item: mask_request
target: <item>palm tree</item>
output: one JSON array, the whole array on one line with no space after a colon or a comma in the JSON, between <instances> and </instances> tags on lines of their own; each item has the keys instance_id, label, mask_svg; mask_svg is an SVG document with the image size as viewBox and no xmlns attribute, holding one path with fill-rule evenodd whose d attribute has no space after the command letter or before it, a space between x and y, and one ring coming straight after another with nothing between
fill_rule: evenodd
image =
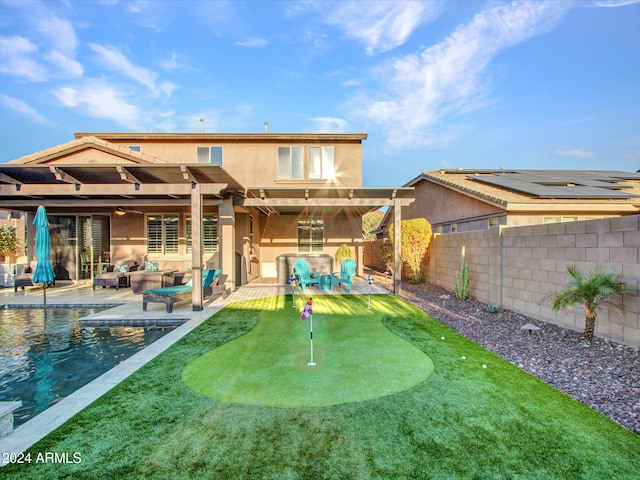
<instances>
[{"instance_id":1,"label":"palm tree","mask_svg":"<svg viewBox=\"0 0 640 480\"><path fill-rule=\"evenodd\" d=\"M581 304L585 310L585 320L584 339L589 345L593 341L596 319L596 310L600 305L611 303L609 298L613 295L621 295L634 292L634 289L630 288L625 284L617 280L617 274L612 271L596 271L585 275L574 265L568 265L567 270L571 277L565 289L555 294L553 301L552 310L555 311Z\"/></svg>"}]
</instances>

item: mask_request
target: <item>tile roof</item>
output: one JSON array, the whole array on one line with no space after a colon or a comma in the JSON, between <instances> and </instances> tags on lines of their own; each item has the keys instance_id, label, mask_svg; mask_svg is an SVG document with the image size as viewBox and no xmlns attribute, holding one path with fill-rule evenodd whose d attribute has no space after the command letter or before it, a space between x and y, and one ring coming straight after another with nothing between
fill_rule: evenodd
<instances>
[{"instance_id":1,"label":"tile roof","mask_svg":"<svg viewBox=\"0 0 640 480\"><path fill-rule=\"evenodd\" d=\"M94 136L86 136L44 150L7 162L9 164L35 164L46 163L56 158L74 153L91 148L107 152L135 163L145 164L168 163L156 157L133 150L125 146L112 143L98 138Z\"/></svg>"},{"instance_id":2,"label":"tile roof","mask_svg":"<svg viewBox=\"0 0 640 480\"><path fill-rule=\"evenodd\" d=\"M582 203L621 203L627 205L631 204L640 206L640 173L615 171L559 170L502 170L461 169L457 170L444 170L424 171L405 186L413 186L422 181L426 180L505 208L510 204Z\"/></svg>"}]
</instances>

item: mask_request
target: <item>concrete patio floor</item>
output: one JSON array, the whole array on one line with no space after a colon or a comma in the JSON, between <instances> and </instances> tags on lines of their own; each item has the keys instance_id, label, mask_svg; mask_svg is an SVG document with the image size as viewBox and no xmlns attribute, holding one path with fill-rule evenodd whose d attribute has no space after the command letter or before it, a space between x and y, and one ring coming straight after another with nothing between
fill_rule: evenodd
<instances>
[{"instance_id":1,"label":"concrete patio floor","mask_svg":"<svg viewBox=\"0 0 640 480\"><path fill-rule=\"evenodd\" d=\"M256 282L240 287L225 297L219 296L205 300L203 311L193 312L190 301L176 304L172 313L168 314L163 304L149 304L147 312L142 311L142 294L132 294L131 288L98 288L94 291L89 280L70 285L61 285L47 289L47 307L62 306L92 306L110 304L116 306L83 318L91 325L138 325L164 323L182 323L177 328L62 400L14 430L10 435L0 438L0 453L19 453L24 451L165 350L231 302L291 293L291 286L278 285L274 283ZM12 306L28 306L43 308L43 293L41 287L37 286L14 292L13 288L0 289L0 309ZM299 287L295 288L295 294L307 296L348 294L345 287L335 286L333 291L325 291L313 286L303 294ZM370 288L365 278L359 277L354 280L351 294L367 294ZM371 294L389 294L388 290L375 282L371 287Z\"/></svg>"}]
</instances>

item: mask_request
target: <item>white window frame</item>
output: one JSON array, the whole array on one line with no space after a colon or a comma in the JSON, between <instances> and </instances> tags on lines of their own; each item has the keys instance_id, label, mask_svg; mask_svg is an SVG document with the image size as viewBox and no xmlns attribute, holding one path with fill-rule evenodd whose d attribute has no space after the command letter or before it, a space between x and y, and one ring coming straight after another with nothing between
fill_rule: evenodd
<instances>
[{"instance_id":1,"label":"white window frame","mask_svg":"<svg viewBox=\"0 0 640 480\"><path fill-rule=\"evenodd\" d=\"M172 255L178 254L179 248L179 213L159 213L157 214L147 214L145 220L146 242L147 254ZM158 240L157 227L152 235L149 229L150 225L149 221L154 222L160 221L159 242ZM150 243L153 237L155 241L153 247Z\"/></svg>"},{"instance_id":2,"label":"white window frame","mask_svg":"<svg viewBox=\"0 0 640 480\"><path fill-rule=\"evenodd\" d=\"M298 240L297 238L298 252L301 253L322 253L324 245L324 220L299 220L297 223L297 232ZM306 229L308 233L301 234ZM320 237L317 236L317 232L320 232ZM314 231L316 235L314 239Z\"/></svg>"},{"instance_id":3,"label":"white window frame","mask_svg":"<svg viewBox=\"0 0 640 480\"><path fill-rule=\"evenodd\" d=\"M304 146L277 146L277 178L282 179L304 179Z\"/></svg>"},{"instance_id":4,"label":"white window frame","mask_svg":"<svg viewBox=\"0 0 640 480\"><path fill-rule=\"evenodd\" d=\"M212 146L196 146L196 163L205 163L222 166L223 164L223 146Z\"/></svg>"},{"instance_id":5,"label":"white window frame","mask_svg":"<svg viewBox=\"0 0 640 480\"><path fill-rule=\"evenodd\" d=\"M335 168L334 166L335 150L334 146L310 146L308 149L308 175L310 179L320 179L335 180Z\"/></svg>"},{"instance_id":6,"label":"white window frame","mask_svg":"<svg viewBox=\"0 0 640 480\"><path fill-rule=\"evenodd\" d=\"M204 214L202 218L203 222L202 228L203 244L203 253L206 254L218 253L219 235L219 222L217 214ZM185 217L186 254L192 253L191 215Z\"/></svg>"}]
</instances>

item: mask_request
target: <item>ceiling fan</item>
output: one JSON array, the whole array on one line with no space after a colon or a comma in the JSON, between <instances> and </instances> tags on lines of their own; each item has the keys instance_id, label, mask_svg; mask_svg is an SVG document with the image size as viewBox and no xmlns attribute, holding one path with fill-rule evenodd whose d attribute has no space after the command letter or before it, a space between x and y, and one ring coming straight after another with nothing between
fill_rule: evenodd
<instances>
[{"instance_id":1,"label":"ceiling fan","mask_svg":"<svg viewBox=\"0 0 640 480\"><path fill-rule=\"evenodd\" d=\"M128 214L126 213L130 213L143 214L143 212L138 210L127 209L123 207L117 207L114 213L119 216L122 216Z\"/></svg>"}]
</instances>

